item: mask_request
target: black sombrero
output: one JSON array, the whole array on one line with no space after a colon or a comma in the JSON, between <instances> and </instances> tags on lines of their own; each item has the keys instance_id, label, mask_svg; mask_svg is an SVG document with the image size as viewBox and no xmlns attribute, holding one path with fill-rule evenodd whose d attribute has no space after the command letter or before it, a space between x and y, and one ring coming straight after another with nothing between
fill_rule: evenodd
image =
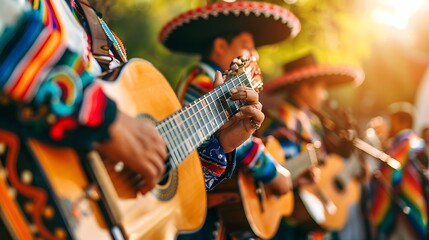
<instances>
[{"instance_id":1,"label":"black sombrero","mask_svg":"<svg viewBox=\"0 0 429 240\"><path fill-rule=\"evenodd\" d=\"M300 30L300 23L296 16L286 9L274 4L259 2L243 2L228 3L222 2L211 4L191 10L181 14L170 21L164 26L160 32L159 37L160 42L170 50L175 51L189 53L201 53L207 42L215 37L224 35L230 33L236 33L246 31L252 33L256 47L264 45L277 43L291 36L296 36Z\"/></svg>"},{"instance_id":2,"label":"black sombrero","mask_svg":"<svg viewBox=\"0 0 429 240\"><path fill-rule=\"evenodd\" d=\"M321 77L323 78L328 87L336 86L348 83L353 83L357 86L363 82L365 75L361 69L347 66L334 66L318 64L312 54L309 54L287 63L283 66L284 74L279 77L264 84L264 92L272 92L287 88L299 82Z\"/></svg>"}]
</instances>

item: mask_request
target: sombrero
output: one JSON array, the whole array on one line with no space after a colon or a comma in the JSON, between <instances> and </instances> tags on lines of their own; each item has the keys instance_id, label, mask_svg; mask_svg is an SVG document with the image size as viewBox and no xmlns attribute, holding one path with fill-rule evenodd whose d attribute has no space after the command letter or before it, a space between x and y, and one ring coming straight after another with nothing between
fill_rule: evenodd
<instances>
[{"instance_id":1,"label":"sombrero","mask_svg":"<svg viewBox=\"0 0 429 240\"><path fill-rule=\"evenodd\" d=\"M403 113L407 114L412 118L414 118L416 116L417 110L414 106L414 105L408 102L397 102L390 104L387 109L387 113L390 115L393 115L399 113Z\"/></svg>"},{"instance_id":2,"label":"sombrero","mask_svg":"<svg viewBox=\"0 0 429 240\"><path fill-rule=\"evenodd\" d=\"M240 1L231 3L221 2L211 4L191 10L181 14L170 21L164 26L160 32L159 37L160 42L170 50L187 53L201 53L208 41L218 36L246 31L252 33L256 47L264 45L277 43L289 37L294 37L299 33L301 26L299 21L296 16L286 9L274 4L261 2L244 2Z\"/></svg>"},{"instance_id":3,"label":"sombrero","mask_svg":"<svg viewBox=\"0 0 429 240\"><path fill-rule=\"evenodd\" d=\"M361 84L365 76L363 71L358 68L346 66L335 66L318 64L313 55L311 53L283 65L284 74L277 78L265 84L264 85L264 91L268 92L272 92L287 88L299 82L322 77L326 83L328 87L336 86L348 83L353 83L357 86Z\"/></svg>"}]
</instances>

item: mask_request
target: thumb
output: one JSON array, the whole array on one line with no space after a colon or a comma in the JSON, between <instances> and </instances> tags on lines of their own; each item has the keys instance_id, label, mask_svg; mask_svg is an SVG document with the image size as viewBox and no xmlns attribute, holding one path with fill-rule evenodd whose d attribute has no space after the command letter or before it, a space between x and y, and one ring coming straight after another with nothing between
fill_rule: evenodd
<instances>
[{"instance_id":1,"label":"thumb","mask_svg":"<svg viewBox=\"0 0 429 240\"><path fill-rule=\"evenodd\" d=\"M224 82L223 76L222 75L220 71L216 71L215 75L214 88L215 88L223 84Z\"/></svg>"}]
</instances>

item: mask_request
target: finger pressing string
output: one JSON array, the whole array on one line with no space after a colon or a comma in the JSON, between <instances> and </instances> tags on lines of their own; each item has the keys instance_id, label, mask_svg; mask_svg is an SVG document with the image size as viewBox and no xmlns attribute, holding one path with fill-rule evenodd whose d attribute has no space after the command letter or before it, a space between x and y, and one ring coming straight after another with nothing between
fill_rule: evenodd
<instances>
[{"instance_id":1,"label":"finger pressing string","mask_svg":"<svg viewBox=\"0 0 429 240\"><path fill-rule=\"evenodd\" d=\"M231 100L236 100L245 101L247 99L248 95L246 90L240 89L234 89L232 90L231 91Z\"/></svg>"},{"instance_id":2,"label":"finger pressing string","mask_svg":"<svg viewBox=\"0 0 429 240\"><path fill-rule=\"evenodd\" d=\"M252 89L243 87L239 87L236 89L231 90L231 100L236 101L236 100L245 102L245 104L254 104L259 103L259 94Z\"/></svg>"}]
</instances>

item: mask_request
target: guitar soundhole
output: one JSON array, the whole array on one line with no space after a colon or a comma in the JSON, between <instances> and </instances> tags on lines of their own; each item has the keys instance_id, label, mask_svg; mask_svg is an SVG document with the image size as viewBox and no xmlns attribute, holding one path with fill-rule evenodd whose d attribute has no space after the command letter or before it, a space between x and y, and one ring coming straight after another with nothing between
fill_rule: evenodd
<instances>
[{"instance_id":1,"label":"guitar soundhole","mask_svg":"<svg viewBox=\"0 0 429 240\"><path fill-rule=\"evenodd\" d=\"M341 192L343 192L345 190L345 186L344 182L339 178L337 176L334 180L334 185L337 190Z\"/></svg>"},{"instance_id":2,"label":"guitar soundhole","mask_svg":"<svg viewBox=\"0 0 429 240\"><path fill-rule=\"evenodd\" d=\"M167 167L167 171L169 171L169 174L168 174L163 178L151 192L157 199L163 201L167 201L173 198L175 195L177 191L178 185L178 173L177 169L173 170ZM157 124L157 122L155 118L150 115L146 113L142 113L137 116L137 118L142 119L149 120L155 124Z\"/></svg>"},{"instance_id":3,"label":"guitar soundhole","mask_svg":"<svg viewBox=\"0 0 429 240\"><path fill-rule=\"evenodd\" d=\"M168 175L158 183L157 187L152 190L151 193L158 199L162 201L167 201L173 198L175 195L177 191L178 185L178 173L177 168L176 170L172 170Z\"/></svg>"}]
</instances>

